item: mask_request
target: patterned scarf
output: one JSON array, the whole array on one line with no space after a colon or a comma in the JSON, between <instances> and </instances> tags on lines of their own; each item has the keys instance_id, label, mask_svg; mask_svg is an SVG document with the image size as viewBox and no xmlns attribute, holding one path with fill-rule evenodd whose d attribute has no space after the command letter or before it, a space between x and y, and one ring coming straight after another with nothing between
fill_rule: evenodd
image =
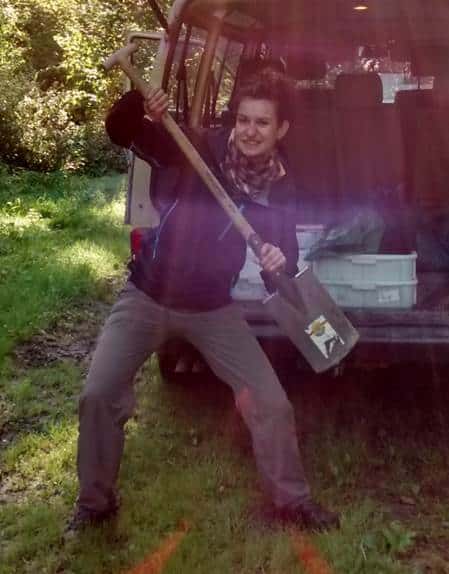
<instances>
[{"instance_id":1,"label":"patterned scarf","mask_svg":"<svg viewBox=\"0 0 449 574\"><path fill-rule=\"evenodd\" d=\"M220 166L228 181L235 186L242 195L256 201L267 197L272 182L276 181L285 175L285 170L279 157L278 151L275 149L268 158L248 158L237 148L234 138L234 131L232 131L228 141L225 157Z\"/></svg>"}]
</instances>

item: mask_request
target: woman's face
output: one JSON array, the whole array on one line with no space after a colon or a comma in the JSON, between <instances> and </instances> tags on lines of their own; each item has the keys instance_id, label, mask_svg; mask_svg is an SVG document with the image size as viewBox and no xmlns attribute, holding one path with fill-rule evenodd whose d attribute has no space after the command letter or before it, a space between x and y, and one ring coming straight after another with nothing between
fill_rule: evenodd
<instances>
[{"instance_id":1,"label":"woman's face","mask_svg":"<svg viewBox=\"0 0 449 574\"><path fill-rule=\"evenodd\" d=\"M272 100L245 98L240 103L237 112L234 133L235 143L240 152L248 158L255 159L267 157L271 154L278 142L287 132L289 125L287 121L279 122L277 112L276 105Z\"/></svg>"}]
</instances>

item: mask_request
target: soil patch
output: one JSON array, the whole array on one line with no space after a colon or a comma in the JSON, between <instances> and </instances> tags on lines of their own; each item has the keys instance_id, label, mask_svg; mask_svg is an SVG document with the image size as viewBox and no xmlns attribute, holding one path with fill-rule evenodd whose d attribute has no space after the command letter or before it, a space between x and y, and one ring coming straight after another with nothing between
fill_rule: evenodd
<instances>
[{"instance_id":1,"label":"soil patch","mask_svg":"<svg viewBox=\"0 0 449 574\"><path fill-rule=\"evenodd\" d=\"M107 316L111 306L106 303L96 301L74 309L64 311L55 323L46 329L41 330L29 340L17 346L13 352L14 359L20 368L33 368L46 366L56 361L70 359L85 365L89 362L99 331Z\"/></svg>"}]
</instances>

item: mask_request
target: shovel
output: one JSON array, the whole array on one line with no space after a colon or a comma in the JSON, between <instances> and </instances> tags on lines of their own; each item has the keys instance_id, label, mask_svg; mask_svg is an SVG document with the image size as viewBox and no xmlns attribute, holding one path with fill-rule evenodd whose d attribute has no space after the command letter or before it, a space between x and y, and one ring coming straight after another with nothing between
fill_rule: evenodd
<instances>
[{"instance_id":1,"label":"shovel","mask_svg":"<svg viewBox=\"0 0 449 574\"><path fill-rule=\"evenodd\" d=\"M282 272L271 273L270 276L277 291L263 302L270 314L299 350L315 372L320 373L338 365L355 345L359 337L357 332L307 265L303 265L296 277L291 278ZM244 238L259 259L263 241L243 216L210 169L184 133L169 114L165 113L160 120L210 191L226 212L234 225ZM118 65L144 97L152 87L140 77L141 76L131 63L130 56L137 48L136 44L131 43L112 54L103 64L106 71Z\"/></svg>"}]
</instances>

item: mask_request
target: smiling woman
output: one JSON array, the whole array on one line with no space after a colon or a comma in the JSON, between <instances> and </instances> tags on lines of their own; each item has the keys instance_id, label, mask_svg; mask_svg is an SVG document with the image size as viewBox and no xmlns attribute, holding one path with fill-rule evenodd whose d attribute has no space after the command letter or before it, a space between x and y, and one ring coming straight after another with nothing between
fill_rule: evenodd
<instances>
[{"instance_id":1,"label":"smiling woman","mask_svg":"<svg viewBox=\"0 0 449 574\"><path fill-rule=\"evenodd\" d=\"M99 338L79 402L79 434L77 460L79 493L74 513L67 525L66 536L79 536L86 528L112 521L119 511L117 483L125 439L125 425L135 410L135 376L144 362L166 342L180 334L204 356L213 372L232 389L237 407L251 434L254 453L274 523L289 522L322 531L339 526L339 516L323 507L312 498L298 447L292 406L266 356L239 313L234 312L230 292L233 279L241 270L246 252L245 242L235 230L231 231L227 215L209 192L206 179L197 175L168 132L173 122L168 115L169 97L164 90L143 84L125 58L136 48L131 44L110 56L108 65L118 63L138 85L138 89L127 93L114 104L107 117L106 128L113 142L138 151L141 158L150 164L177 171L176 199L167 205L154 242L148 241L134 257L128 282L112 309ZM278 143L289 128L282 109L288 86L279 75L261 73L248 79L236 98L239 123L232 136L227 129L192 133L202 156L207 158L204 169L220 166L219 178L237 174L232 195L265 239L255 251L268 280L281 276L282 270L293 276L297 269L298 250L291 202L294 188L278 152ZM173 135L185 137L175 123ZM259 164L257 173L252 169L254 160ZM257 236L251 226L249 235Z\"/></svg>"},{"instance_id":2,"label":"smiling woman","mask_svg":"<svg viewBox=\"0 0 449 574\"><path fill-rule=\"evenodd\" d=\"M234 133L236 146L245 156L254 160L259 160L264 161L272 154L277 144L287 132L288 126L288 121L281 121L278 117L276 106L272 101L266 100L255 100L248 98L243 98L239 104Z\"/></svg>"},{"instance_id":3,"label":"smiling woman","mask_svg":"<svg viewBox=\"0 0 449 574\"><path fill-rule=\"evenodd\" d=\"M278 146L289 129L288 113L292 87L285 76L268 68L240 84L232 101L232 107L235 117L235 124L228 141L227 151L222 166L224 174L237 189L254 199L266 196L272 183L285 175L285 170L279 155Z\"/></svg>"}]
</instances>

